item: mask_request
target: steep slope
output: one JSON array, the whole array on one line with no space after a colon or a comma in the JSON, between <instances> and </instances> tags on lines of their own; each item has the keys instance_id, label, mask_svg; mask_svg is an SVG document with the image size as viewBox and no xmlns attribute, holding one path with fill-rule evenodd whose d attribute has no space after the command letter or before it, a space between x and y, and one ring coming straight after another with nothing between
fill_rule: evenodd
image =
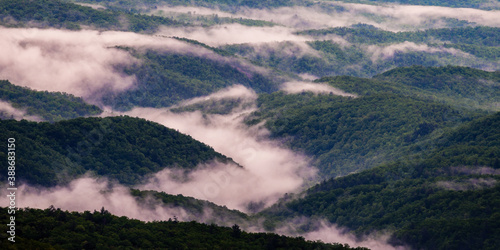
<instances>
[{"instance_id":1,"label":"steep slope","mask_svg":"<svg viewBox=\"0 0 500 250\"><path fill-rule=\"evenodd\" d=\"M81 213L64 211L52 207L44 210L34 209L21 209L16 212L17 221L15 243L3 239L0 243L1 249L30 249L34 248L47 249L109 249L113 248L195 249L262 249L266 248L275 249L287 248L310 249L333 249L337 250L350 249L362 250L367 248L353 248L339 244L329 244L307 241L300 237L295 238L266 233L251 233L243 232L236 224L232 228L217 226L213 224L209 225L192 222L163 221L147 222L114 216L103 208L99 211ZM7 208L2 208L0 218L7 221ZM2 233L5 238L7 233Z\"/></svg>"},{"instance_id":2,"label":"steep slope","mask_svg":"<svg viewBox=\"0 0 500 250\"><path fill-rule=\"evenodd\" d=\"M120 183L129 185L138 183L147 175L157 172L166 167L179 167L187 170L195 168L198 164L216 160L222 162L231 162L231 160L216 152L212 148L176 131L142 119L126 117L110 117L106 118L81 118L53 123L39 123L23 121L1 120L2 140L7 141L7 138L16 138L16 154L20 156L16 162L18 176L22 180L34 185L51 186L59 184L64 184L88 171L92 171L99 176L105 176ZM7 145L3 144L1 150L0 157L6 157ZM2 177L7 173L1 173Z\"/></svg>"},{"instance_id":3,"label":"steep slope","mask_svg":"<svg viewBox=\"0 0 500 250\"><path fill-rule=\"evenodd\" d=\"M270 218L268 225L287 217L300 216L312 216L324 218L333 223L350 228L361 234L367 233L373 230L388 230L393 232L392 243L397 244L408 244L416 249L497 249L500 245L497 235L500 231L499 215L500 217L500 112L474 121L440 137L434 145L434 149L415 162L398 162L344 177L328 180L308 190L305 197L275 206L264 213Z\"/></svg>"},{"instance_id":4,"label":"steep slope","mask_svg":"<svg viewBox=\"0 0 500 250\"><path fill-rule=\"evenodd\" d=\"M432 137L434 131L439 133L440 129L456 125L470 118L470 114L439 103L386 92L381 92L355 98L330 95L315 95L311 93L288 95L280 92L269 94L262 94L258 100L258 110L247 119L247 124L257 124L265 120L265 127L271 131L273 137L281 139L290 147L315 157L315 164L324 176L330 177L348 174L352 172L373 167L408 155L411 145L417 144Z\"/></svg>"},{"instance_id":5,"label":"steep slope","mask_svg":"<svg viewBox=\"0 0 500 250\"><path fill-rule=\"evenodd\" d=\"M64 93L56 93L44 91L35 91L28 88L19 87L12 84L8 81L0 80L0 100L10 103L15 108L25 110L27 115L34 115L38 116L44 120L51 122L83 116L99 115L102 111L99 107L87 104L80 98ZM10 118L9 114L4 114L2 118Z\"/></svg>"}]
</instances>

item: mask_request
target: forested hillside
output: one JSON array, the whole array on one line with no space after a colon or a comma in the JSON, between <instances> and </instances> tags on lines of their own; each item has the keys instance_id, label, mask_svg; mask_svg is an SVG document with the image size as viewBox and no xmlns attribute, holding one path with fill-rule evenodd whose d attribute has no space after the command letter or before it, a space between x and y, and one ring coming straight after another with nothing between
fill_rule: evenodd
<instances>
[{"instance_id":1,"label":"forested hillside","mask_svg":"<svg viewBox=\"0 0 500 250\"><path fill-rule=\"evenodd\" d=\"M317 166L323 174L330 177L348 174L352 172L377 166L382 163L392 161L408 154L409 146L433 137L433 132L448 127L453 126L470 118L471 114L437 103L406 96L385 92L355 98L330 95L315 95L311 93L289 95L279 92L271 94L264 94L259 96L258 103L259 110L247 119L249 124L256 124L265 119L265 125L271 132L273 137L279 138L292 148L302 151L315 157Z\"/></svg>"},{"instance_id":2,"label":"forested hillside","mask_svg":"<svg viewBox=\"0 0 500 250\"><path fill-rule=\"evenodd\" d=\"M499 42L499 28L495 27L480 26L474 27L458 27L452 28L430 29L418 31L394 32L382 30L371 25L358 24L351 27L339 27L326 29L301 31L300 34L305 34L319 37L330 34L338 35L353 43L376 44L392 43L405 41L431 43L435 38L434 42L438 41L442 41L450 43L466 44L482 46L498 46Z\"/></svg>"},{"instance_id":3,"label":"forested hillside","mask_svg":"<svg viewBox=\"0 0 500 250\"><path fill-rule=\"evenodd\" d=\"M24 121L0 120L2 139L15 138L17 143L17 154L22 155L16 162L18 179L33 185L52 186L59 184L64 184L90 171L99 176L104 176L124 184L138 184L146 175L155 173L166 167L176 167L186 169L194 169L198 164L216 160L222 162L232 162L228 158L216 152L212 148L174 130L142 119L126 117L109 117L107 118L79 118L71 120L57 122L52 124L44 122L40 123ZM3 144L0 157L6 157L7 145ZM4 178L7 173L0 173Z\"/></svg>"},{"instance_id":4,"label":"forested hillside","mask_svg":"<svg viewBox=\"0 0 500 250\"><path fill-rule=\"evenodd\" d=\"M99 115L102 111L99 107L85 103L82 99L69 94L57 92L58 93L43 91L35 91L30 89L17 86L12 84L8 81L0 80L0 100L8 102L15 108L25 110L28 115L34 115L38 116L44 120L51 122L83 116ZM8 113L3 115L0 115L7 119L11 117Z\"/></svg>"},{"instance_id":5,"label":"forested hillside","mask_svg":"<svg viewBox=\"0 0 500 250\"><path fill-rule=\"evenodd\" d=\"M431 67L414 66L406 68L398 68L381 74L374 77L375 79L393 82L418 88L426 91L429 93L437 96L442 95L442 97L437 99L443 99L450 103L461 103L475 107L496 110L500 110L500 71L492 72L488 72L470 68L448 66L435 68Z\"/></svg>"},{"instance_id":6,"label":"forested hillside","mask_svg":"<svg viewBox=\"0 0 500 250\"><path fill-rule=\"evenodd\" d=\"M252 225L254 219L241 211L228 209L227 207L218 205L214 203L185 196L181 194L175 195L168 194L164 192L150 191L143 191L136 189L132 189L131 193L136 199L138 204L143 204L145 209L155 208L155 206L159 205L166 208L177 208L181 209L185 212L185 216L190 218L185 221L199 221L203 220L204 223L213 223L219 225L231 226L235 223L242 226Z\"/></svg>"},{"instance_id":7,"label":"forested hillside","mask_svg":"<svg viewBox=\"0 0 500 250\"><path fill-rule=\"evenodd\" d=\"M500 167L500 112L474 121L440 137L434 148L421 159L413 162L397 162L352 175L325 181L308 190L305 197L275 206L264 213L269 219L267 225L279 224L280 218L295 216L311 216L324 218L333 223L350 228L359 234L363 234L376 230L388 230L393 232L392 242L396 244L408 244L417 249L493 249L500 244L497 236L500 231L499 217L500 199L499 171Z\"/></svg>"},{"instance_id":8,"label":"forested hillside","mask_svg":"<svg viewBox=\"0 0 500 250\"><path fill-rule=\"evenodd\" d=\"M344 2L365 3L393 3L414 5L435 6L441 6L467 8L482 8L489 9L491 8L496 9L500 8L500 6L495 1L485 0L465 0L461 1L445 0L340 0Z\"/></svg>"},{"instance_id":9,"label":"forested hillside","mask_svg":"<svg viewBox=\"0 0 500 250\"><path fill-rule=\"evenodd\" d=\"M500 56L499 43L500 29L496 27L461 27L434 29L428 29L420 31L393 32L380 29L370 25L360 24L349 27L341 27L311 30L304 30L297 32L298 35L313 36L314 40L306 43L317 52L313 52L308 50L292 54L287 52L291 50L300 51L304 49L291 42L283 42L277 47L271 44L267 46L261 45L244 44L230 45L224 48L260 64L275 67L281 70L297 73L308 73L319 77L335 75L346 75L364 77L370 77L396 67L401 67L417 65L433 67L451 65L465 66L483 69L491 69L498 70L498 60Z\"/></svg>"},{"instance_id":10,"label":"forested hillside","mask_svg":"<svg viewBox=\"0 0 500 250\"><path fill-rule=\"evenodd\" d=\"M394 69L375 76L372 78L359 78L342 76L334 77L326 77L316 80L316 82L323 82L351 93L362 95L371 95L377 93L381 93L388 92L418 97L448 104L452 106L469 109L479 109L497 111L500 109L500 71L492 72L485 71L464 67L449 66L443 67L431 67L414 66L410 67L403 67Z\"/></svg>"},{"instance_id":11,"label":"forested hillside","mask_svg":"<svg viewBox=\"0 0 500 250\"><path fill-rule=\"evenodd\" d=\"M229 62L220 61L216 59L204 58L197 55L170 53L149 50L143 53L138 51L130 50L132 54L142 61L142 63L132 66L124 71L135 74L137 78L137 88L118 94L103 98L103 103L113 106L116 110L126 110L135 106L148 107L167 107L177 103L182 100L205 95L208 95L221 89L236 84L240 84L252 88L259 92L269 92L277 90L277 83L270 79L256 72L252 72L251 68L245 69L244 66L233 65Z\"/></svg>"},{"instance_id":12,"label":"forested hillside","mask_svg":"<svg viewBox=\"0 0 500 250\"><path fill-rule=\"evenodd\" d=\"M258 8L268 8L286 6L291 6L297 3L306 2L301 0L279 0L275 1L269 0L217 0L175 0L171 1L163 0L141 0L137 1L129 0L120 1L110 0L75 0L78 2L103 4L107 7L121 9L137 8L139 6L148 6L149 8L166 4L176 6L190 6L217 7L225 10L238 9L243 7Z\"/></svg>"},{"instance_id":13,"label":"forested hillside","mask_svg":"<svg viewBox=\"0 0 500 250\"><path fill-rule=\"evenodd\" d=\"M81 6L67 1L55 0L2 0L0 3L0 24L12 27L23 27L27 26L44 27L63 28L73 30L80 30L84 26L90 26L97 29L120 30L124 30L136 32L152 32L157 31L159 25L181 25L171 19L155 16L139 15L102 9L98 10L85 6Z\"/></svg>"},{"instance_id":14,"label":"forested hillside","mask_svg":"<svg viewBox=\"0 0 500 250\"><path fill-rule=\"evenodd\" d=\"M16 212L16 243L11 244L1 232L0 249L207 249L352 249L337 242L377 249L500 249L500 3L490 0L445 1L429 0L353 0L331 1L289 0L0 0L0 161L11 166L8 171L0 171L1 185L6 193L7 177L16 174L16 210L0 209L1 223L9 224L9 213Z\"/></svg>"},{"instance_id":15,"label":"forested hillside","mask_svg":"<svg viewBox=\"0 0 500 250\"><path fill-rule=\"evenodd\" d=\"M104 209L92 212L88 211L81 213L64 211L52 207L44 210L27 208L18 210L16 214L19 223L17 227L18 233L15 244L4 240L0 242L1 249L30 249L34 248L47 249L100 249L123 248L199 249L207 248L222 249L283 249L287 248L310 249L331 249L335 250L352 249L362 250L367 248L352 248L346 245L306 241L301 237L293 238L267 233L248 233L241 230L237 224L232 227L221 227L214 224L208 225L195 222L179 222L175 220L147 222L114 216ZM1 209L0 219L6 220L8 214L6 209ZM2 232L3 237L6 237L6 233Z\"/></svg>"}]
</instances>

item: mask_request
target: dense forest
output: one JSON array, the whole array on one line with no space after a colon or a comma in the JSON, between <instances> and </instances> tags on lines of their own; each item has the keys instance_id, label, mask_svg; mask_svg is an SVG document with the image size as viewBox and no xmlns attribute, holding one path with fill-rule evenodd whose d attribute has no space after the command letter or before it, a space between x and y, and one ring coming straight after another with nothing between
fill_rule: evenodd
<instances>
[{"instance_id":1,"label":"dense forest","mask_svg":"<svg viewBox=\"0 0 500 250\"><path fill-rule=\"evenodd\" d=\"M73 179L90 171L99 176L104 176L128 185L139 183L146 175L155 173L166 167L176 167L186 169L193 169L199 164L215 160L222 162L232 162L232 160L216 152L210 147L174 130L143 119L127 117L110 117L106 118L80 118L53 123L6 120L0 120L0 125L2 133L2 140L7 141L7 138L15 138L18 143L17 153L22 156L16 162L18 178L33 185L52 186L67 183ZM7 145L3 144L0 151L0 157L6 157ZM5 177L6 172L2 172L0 176Z\"/></svg>"},{"instance_id":2,"label":"dense forest","mask_svg":"<svg viewBox=\"0 0 500 250\"><path fill-rule=\"evenodd\" d=\"M85 103L83 99L69 94L57 92L39 91L32 90L28 88L16 86L5 80L0 80L0 100L8 101L14 108L25 110L28 115L36 115L46 121L52 122L84 116L89 116L101 114L103 112L99 107ZM11 118L8 113L0 116L7 119Z\"/></svg>"},{"instance_id":3,"label":"dense forest","mask_svg":"<svg viewBox=\"0 0 500 250\"><path fill-rule=\"evenodd\" d=\"M269 8L287 6L292 6L298 3L308 2L303 0L279 0L275 1L271 0L261 0L263 1L255 0L174 0L170 1L164 0L142 0L138 1L128 0L123 0L119 1L113 0L76 0L77 2L92 3L99 3L109 8L122 9L135 9L138 11L137 7L142 5L151 8L161 5L182 6L200 6L213 8L217 7L224 10L236 10L243 7L258 8Z\"/></svg>"},{"instance_id":4,"label":"dense forest","mask_svg":"<svg viewBox=\"0 0 500 250\"><path fill-rule=\"evenodd\" d=\"M499 9L500 7L498 4L493 1L485 0L465 0L461 1L445 0L340 0L344 2L361 3L392 3L413 5L436 6L441 6L461 8L472 8L493 9Z\"/></svg>"},{"instance_id":5,"label":"dense forest","mask_svg":"<svg viewBox=\"0 0 500 250\"><path fill-rule=\"evenodd\" d=\"M282 217L301 216L327 218L330 222L347 227L362 235L371 231L387 229L394 232L392 239L393 244L409 244L416 249L495 249L500 243L497 236L500 231L499 217L500 213L500 189L498 171L500 167L500 112L492 115L470 122L451 132L442 135L425 155L408 162L398 161L352 175L325 181L308 190L305 197L276 205L263 213L269 220L265 225L272 226L278 224Z\"/></svg>"},{"instance_id":6,"label":"dense forest","mask_svg":"<svg viewBox=\"0 0 500 250\"><path fill-rule=\"evenodd\" d=\"M473 115L465 111L461 111L442 104L406 96L389 93L381 93L354 98L329 95L315 95L311 93L306 93L291 95L277 92L272 94L260 95L258 101L259 110L247 119L247 124L256 124L263 120L273 136L285 140L287 145L297 150L301 150L317 159L316 164L322 173L330 177L342 175L363 169L374 167L384 162L391 161L408 154L409 146L429 139L442 129L456 125L471 118Z\"/></svg>"},{"instance_id":7,"label":"dense forest","mask_svg":"<svg viewBox=\"0 0 500 250\"><path fill-rule=\"evenodd\" d=\"M65 211L51 207L44 210L28 208L16 211L17 224L16 231L18 235L15 244L4 240L0 241L0 248L5 249L112 249L116 248L131 249L158 249L278 249L330 249L334 250L353 249L362 250L367 248L352 248L347 245L339 244L327 244L319 242L306 241L303 237L289 237L268 233L248 233L243 231L236 224L231 227L221 227L214 224L201 224L194 221L190 222L179 222L175 220L146 222L113 215L103 208L99 211L86 211L82 213ZM4 222L7 218L7 209L1 209L0 218ZM2 238L7 237L6 233L2 232Z\"/></svg>"},{"instance_id":8,"label":"dense forest","mask_svg":"<svg viewBox=\"0 0 500 250\"><path fill-rule=\"evenodd\" d=\"M483 46L489 46L493 47L498 46L500 37L499 32L500 28L494 27L479 26L475 27L462 27L433 29L429 29L418 31L394 32L383 30L370 25L363 24L360 24L349 27L340 27L317 30L307 30L299 32L298 34L304 34L318 37L330 34L338 35L346 39L350 42L368 44L379 44L401 42L409 41L411 42L426 43L430 42L434 39L456 44L465 44Z\"/></svg>"},{"instance_id":9,"label":"dense forest","mask_svg":"<svg viewBox=\"0 0 500 250\"><path fill-rule=\"evenodd\" d=\"M441 95L441 97L436 99L446 100L450 104L463 102L465 107L467 104L475 108L480 108L492 110L500 110L500 71L490 72L469 68L448 66L446 67L430 67L415 66L404 68L397 68L373 77L378 80L388 81L410 86L426 91L435 95Z\"/></svg>"},{"instance_id":10,"label":"dense forest","mask_svg":"<svg viewBox=\"0 0 500 250\"><path fill-rule=\"evenodd\" d=\"M21 27L30 26L36 23L35 26L44 27L63 28L73 30L80 30L84 26L92 26L98 29L117 30L121 30L151 33L157 31L160 25L179 25L181 24L164 17L141 15L102 9L96 10L90 7L82 6L67 1L55 0L2 0L0 3L0 24L11 27Z\"/></svg>"},{"instance_id":11,"label":"dense forest","mask_svg":"<svg viewBox=\"0 0 500 250\"><path fill-rule=\"evenodd\" d=\"M137 203L143 205L145 209L153 209L159 205L168 208L177 208L181 209L186 213L185 216L190 218L184 220L193 220L200 221L201 217L205 219L204 223L214 223L218 225L231 226L235 223L243 227L250 225L255 225L254 218L244 213L237 210L228 209L226 206L221 206L211 202L190 197L184 196L182 194L174 195L163 192L151 191L143 191L136 189L131 189L130 193L136 198ZM206 216L206 214L210 214L210 216Z\"/></svg>"},{"instance_id":12,"label":"dense forest","mask_svg":"<svg viewBox=\"0 0 500 250\"><path fill-rule=\"evenodd\" d=\"M484 71L466 67L449 66L443 67L432 67L412 66L410 67L402 67L387 71L372 78L361 78L341 76L333 77L326 77L316 80L316 82L327 83L333 86L351 93L362 95L369 95L388 92L412 96L431 100L448 104L452 106L474 110L485 110L498 111L500 100L500 71L492 72Z\"/></svg>"},{"instance_id":13,"label":"dense forest","mask_svg":"<svg viewBox=\"0 0 500 250\"><path fill-rule=\"evenodd\" d=\"M319 77L337 75L345 75L363 77L370 77L396 67L407 67L415 65L430 67L454 65L498 70L500 32L500 28L483 26L473 27L462 27L435 29L428 29L420 31L394 32L383 30L370 25L360 24L349 27L341 27L313 30L305 30L297 32L298 35L313 36L315 40L306 42L315 52L289 54L291 50L302 51L294 42L280 42L278 46L271 44L258 45L250 44L239 44L223 46L224 49L248 59L255 63L299 74L308 73ZM345 39L348 43L332 40L332 35Z\"/></svg>"},{"instance_id":14,"label":"dense forest","mask_svg":"<svg viewBox=\"0 0 500 250\"><path fill-rule=\"evenodd\" d=\"M240 0L0 0L0 26L6 35L4 51L17 48L42 71L49 65L72 65L75 57L98 47L104 53L77 60L79 69L99 69L133 81L130 87L120 92L101 91L100 95L80 97L60 92L36 91L19 85L33 86L23 67L12 67L24 62L0 57L0 142L0 160L9 158L7 138L15 138L16 185L29 184L41 195L71 187L72 181L82 177L105 182L108 187L97 190L109 202L112 186L119 186L125 197L150 216L164 215L149 222L113 215L104 207L99 211L85 211L73 202L80 197L64 197L66 204L55 200L52 207L27 208L20 204L16 214L16 244L6 242L7 232L1 232L0 249L136 249L354 249L331 241L376 238L377 242L416 249L500 249L500 30L496 14L500 8L498 1L480 0L454 1L420 0L353 0L331 1L290 0L269 1ZM242 190L238 179L222 178L215 161L244 171L251 185L265 188L271 195L254 192L230 194ZM221 191L203 201L186 192L199 172L216 183ZM180 174L172 177L179 183L165 183L159 178L145 185L155 174L166 169ZM90 32L99 38L68 44L57 40L57 33L74 40ZM175 117L166 122L171 128L144 119L168 118L148 113L162 110ZM227 208L235 205L235 199L244 198L249 213ZM0 220L8 222L8 208L0 208ZM53 88L67 84L59 77L54 77ZM81 83L89 93L97 93L93 84ZM29 34L55 33L54 37L25 36ZM135 114L142 118L122 116L137 107ZM115 80L102 78L103 89ZM332 87L350 94L340 97ZM7 179L7 171L0 171L0 178ZM169 211L180 212L169 220ZM316 237L328 243L308 241ZM96 117L104 112L114 117ZM290 91L294 84L302 90ZM232 157L248 165L242 167ZM7 79L16 74L21 80ZM285 232L296 237L277 235ZM64 53L71 49L82 53ZM427 7L393 6L422 5ZM183 187L170 189L173 184Z\"/></svg>"}]
</instances>

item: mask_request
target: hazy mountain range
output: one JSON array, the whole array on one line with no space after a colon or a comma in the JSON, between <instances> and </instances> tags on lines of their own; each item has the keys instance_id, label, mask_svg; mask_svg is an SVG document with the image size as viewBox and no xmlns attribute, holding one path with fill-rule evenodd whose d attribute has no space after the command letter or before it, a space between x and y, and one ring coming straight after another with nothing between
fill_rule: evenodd
<instances>
[{"instance_id":1,"label":"hazy mountain range","mask_svg":"<svg viewBox=\"0 0 500 250\"><path fill-rule=\"evenodd\" d=\"M8 241L7 231L0 232L4 249L47 248L212 248L273 249L277 248L330 249L496 249L500 247L500 2L496 1L325 1L288 0L274 1L222 1L0 0L0 124L1 130L0 159L8 159L8 137L16 140L17 227L15 244ZM7 197L8 160L4 160L2 196ZM8 200L4 198L0 218L8 224Z\"/></svg>"}]
</instances>

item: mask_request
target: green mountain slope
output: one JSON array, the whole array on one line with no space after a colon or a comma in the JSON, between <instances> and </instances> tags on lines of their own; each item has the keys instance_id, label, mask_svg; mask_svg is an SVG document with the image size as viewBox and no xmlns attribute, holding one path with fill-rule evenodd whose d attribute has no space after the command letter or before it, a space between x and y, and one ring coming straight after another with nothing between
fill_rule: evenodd
<instances>
[{"instance_id":1,"label":"green mountain slope","mask_svg":"<svg viewBox=\"0 0 500 250\"><path fill-rule=\"evenodd\" d=\"M224 47L232 52L263 65L274 67L284 71L298 73L308 73L319 77L337 75L346 75L364 77L369 77L383 72L392 68L417 65L428 66L440 66L453 65L477 68L498 70L498 60L500 56L499 44L500 38L500 28L479 26L435 29L407 32L393 32L382 30L366 24L358 24L351 27L342 27L314 30L307 30L296 33L299 35L312 36L315 40L306 43L316 52L307 51L289 42L283 42L278 46L256 46L251 44L231 45ZM343 42L332 38L332 36L338 36L348 42ZM302 51L302 53L286 53L291 50Z\"/></svg>"},{"instance_id":2,"label":"green mountain slope","mask_svg":"<svg viewBox=\"0 0 500 250\"><path fill-rule=\"evenodd\" d=\"M45 120L51 122L83 116L99 115L102 111L99 107L92 105L86 104L82 99L69 94L56 92L58 93L43 91L35 91L28 88L19 87L12 84L8 81L0 80L0 100L8 102L14 107L18 109L25 110L28 115L35 115L40 117ZM4 118L9 118L9 115L4 115Z\"/></svg>"},{"instance_id":3,"label":"green mountain slope","mask_svg":"<svg viewBox=\"0 0 500 250\"><path fill-rule=\"evenodd\" d=\"M258 100L258 110L247 120L247 124L257 124L265 119L265 127L269 129L274 137L284 141L286 145L315 157L315 164L324 176L338 176L373 167L386 162L394 160L406 155L411 145L424 141L432 137L434 131L438 132L443 128L455 125L468 119L470 115L446 105L406 96L386 92L352 98L329 95L315 95L311 93L305 93L293 95L287 95L281 92L269 94L262 94Z\"/></svg>"},{"instance_id":4,"label":"green mountain slope","mask_svg":"<svg viewBox=\"0 0 500 250\"><path fill-rule=\"evenodd\" d=\"M430 43L434 40L446 41L451 43L464 44L487 46L498 46L500 35L500 28L483 26L471 27L442 28L440 29L430 29L418 31L394 32L382 30L371 25L363 24L359 24L351 27L339 27L315 30L307 30L299 32L298 34L309 35L315 37L319 37L330 34L334 34L340 36L353 43L374 44L400 43L407 41L419 43Z\"/></svg>"},{"instance_id":5,"label":"green mountain slope","mask_svg":"<svg viewBox=\"0 0 500 250\"><path fill-rule=\"evenodd\" d=\"M138 87L123 93L108 97L103 100L105 104L120 110L130 109L134 106L151 107L165 107L177 103L182 100L209 94L226 87L236 84L240 84L254 89L259 92L269 92L277 90L277 84L273 81L262 75L240 65L231 65L231 63L223 62L213 59L190 55L167 53L150 50L143 53L131 49L127 49L135 56L143 61L139 64L127 69L125 71L136 75Z\"/></svg>"},{"instance_id":6,"label":"green mountain slope","mask_svg":"<svg viewBox=\"0 0 500 250\"><path fill-rule=\"evenodd\" d=\"M285 217L302 216L326 218L330 222L350 228L360 234L368 233L374 230L388 230L393 232L392 240L393 244L408 244L416 249L497 249L500 245L498 237L500 227L500 112L474 121L440 137L434 145L434 149L415 162L406 163L398 162L344 177L328 180L308 190L304 198L277 205L264 213L270 218L267 224L271 225Z\"/></svg>"},{"instance_id":7,"label":"green mountain slope","mask_svg":"<svg viewBox=\"0 0 500 250\"><path fill-rule=\"evenodd\" d=\"M186 212L186 217L189 217L184 221L202 221L205 223L214 223L218 225L223 225L230 226L236 223L241 226L244 226L250 223L251 218L244 213L237 210L233 210L229 209L225 206L220 206L208 201L196 199L194 198L181 195L173 195L162 192L150 191L143 191L132 188L131 193L136 199L138 204L144 205L145 209L151 208L153 209L158 205L169 208L180 208Z\"/></svg>"},{"instance_id":8,"label":"green mountain slope","mask_svg":"<svg viewBox=\"0 0 500 250\"><path fill-rule=\"evenodd\" d=\"M228 249L284 249L288 248L301 249L367 249L365 248L352 248L339 244L329 244L307 241L300 237L295 238L266 233L249 233L242 231L236 224L232 227L222 227L191 222L163 221L147 222L115 216L111 214L103 208L100 212L96 211L92 212L87 211L82 213L62 211L59 209L51 208L43 210L27 208L16 211L16 231L15 244L5 239L0 242L0 248L5 249L110 249L117 248L138 249ZM4 221L8 220L8 209L2 208L0 218ZM2 231L2 238L7 238L7 233Z\"/></svg>"},{"instance_id":9,"label":"green mountain slope","mask_svg":"<svg viewBox=\"0 0 500 250\"><path fill-rule=\"evenodd\" d=\"M160 25L179 25L179 23L164 17L140 15L101 9L97 10L89 7L79 5L65 1L57 0L2 0L0 3L0 25L19 27L50 27L77 30L84 26L90 26L99 29L124 30L138 32L153 32L157 30Z\"/></svg>"},{"instance_id":10,"label":"green mountain slope","mask_svg":"<svg viewBox=\"0 0 500 250\"><path fill-rule=\"evenodd\" d=\"M369 4L378 3L393 3L409 5L413 5L436 6L453 7L460 8L468 8L491 9L498 9L500 8L499 4L494 1L486 0L464 0L460 1L446 0L341 0L342 2L357 3L371 3Z\"/></svg>"},{"instance_id":11,"label":"green mountain slope","mask_svg":"<svg viewBox=\"0 0 500 250\"><path fill-rule=\"evenodd\" d=\"M242 7L259 8L269 8L287 6L292 6L298 3L307 2L302 0L274 0L276 1L268 0L201 0L150 0L123 0L119 1L113 0L74 0L75 2L92 3L101 4L109 8L118 9L133 9L136 11L140 11L143 7L153 8L164 5L175 6L199 6L211 8L217 8L228 11L238 9Z\"/></svg>"},{"instance_id":12,"label":"green mountain slope","mask_svg":"<svg viewBox=\"0 0 500 250\"><path fill-rule=\"evenodd\" d=\"M370 78L360 78L343 76L331 77L326 77L316 80L316 82L323 82L351 93L362 95L369 95L388 92L428 99L439 102L445 103L452 106L474 110L479 109L494 111L500 110L500 76L499 71L494 72L490 72L464 67L451 66L441 67L432 67L412 66L397 68L383 73Z\"/></svg>"},{"instance_id":13,"label":"green mountain slope","mask_svg":"<svg viewBox=\"0 0 500 250\"><path fill-rule=\"evenodd\" d=\"M375 79L394 82L414 87L431 92L432 94L445 96L450 101L454 100L477 107L483 107L487 109L500 110L500 71L492 72L488 72L470 68L448 66L446 67L431 67L413 66L415 67L399 68L388 71L374 77Z\"/></svg>"},{"instance_id":14,"label":"green mountain slope","mask_svg":"<svg viewBox=\"0 0 500 250\"><path fill-rule=\"evenodd\" d=\"M105 176L127 185L139 183L146 175L157 172L166 167L179 167L187 170L195 168L198 164L214 160L222 162L230 162L231 160L216 152L212 148L176 131L155 123L141 119L126 117L111 117L107 118L81 118L53 123L39 123L23 121L1 120L0 125L2 133L2 140L7 141L7 138L16 138L16 155L19 155L16 165L19 178L31 184L46 186L53 186L59 184L64 184L88 171L93 171L96 175ZM6 157L7 145L3 144L1 150L0 157Z\"/></svg>"}]
</instances>

